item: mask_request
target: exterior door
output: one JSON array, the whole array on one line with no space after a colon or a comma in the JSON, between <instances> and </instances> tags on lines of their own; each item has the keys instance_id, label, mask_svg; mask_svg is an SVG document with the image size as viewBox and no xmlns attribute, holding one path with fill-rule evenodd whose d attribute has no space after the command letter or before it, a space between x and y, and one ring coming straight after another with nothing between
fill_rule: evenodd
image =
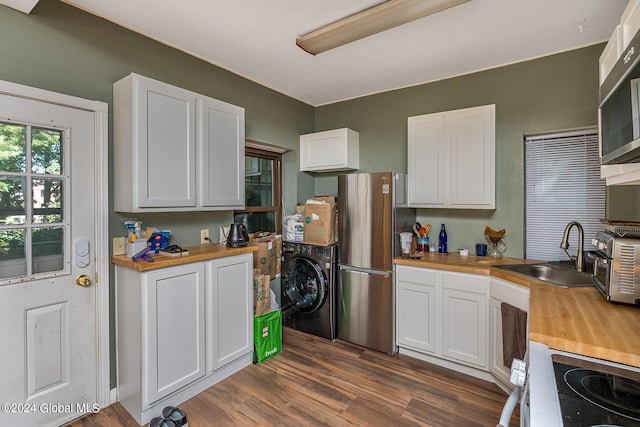
<instances>
[{"instance_id":1,"label":"exterior door","mask_svg":"<svg viewBox=\"0 0 640 427\"><path fill-rule=\"evenodd\" d=\"M97 213L95 208L99 182L95 170L96 142L99 132L94 112L0 93L0 326L3 348L0 352L0 424L13 426L58 425L100 408L98 356L96 290Z\"/></svg>"}]
</instances>

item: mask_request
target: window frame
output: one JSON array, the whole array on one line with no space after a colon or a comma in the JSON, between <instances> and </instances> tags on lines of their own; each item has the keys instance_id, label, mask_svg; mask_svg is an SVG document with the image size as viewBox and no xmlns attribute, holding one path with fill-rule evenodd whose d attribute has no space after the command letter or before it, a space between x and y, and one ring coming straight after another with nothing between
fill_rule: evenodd
<instances>
[{"instance_id":1,"label":"window frame","mask_svg":"<svg viewBox=\"0 0 640 427\"><path fill-rule=\"evenodd\" d=\"M282 234L282 153L275 151L247 146L245 148L245 156L256 157L273 161L273 199L274 205L268 206L247 206L242 210L235 210L233 215L244 213L254 213L275 212L275 234ZM265 231L272 231L270 230L262 230Z\"/></svg>"},{"instance_id":2,"label":"window frame","mask_svg":"<svg viewBox=\"0 0 640 427\"><path fill-rule=\"evenodd\" d=\"M567 256L559 247L564 229L569 222L575 220L581 223L584 228L585 251L595 232L600 230L599 219L606 217L606 184L600 174L600 166L597 128L589 128L525 135L523 147L524 177L524 257L549 261L567 260ZM571 149L575 154L580 149L584 150L584 169L574 170L567 168L556 170L552 173L546 173L550 159L559 163L574 163L578 160L567 155ZM578 233L574 232L570 236L570 252L574 257L577 247ZM545 161L530 159L531 154L544 157ZM579 197L581 189L588 190L587 197ZM547 144L547 147L533 148L536 143ZM527 178L533 174L533 183ZM537 211L537 216L532 215L532 211ZM581 177L583 181L575 181ZM568 145L576 144L574 148ZM581 204L574 201L581 200ZM535 165L536 169L530 169Z\"/></svg>"}]
</instances>

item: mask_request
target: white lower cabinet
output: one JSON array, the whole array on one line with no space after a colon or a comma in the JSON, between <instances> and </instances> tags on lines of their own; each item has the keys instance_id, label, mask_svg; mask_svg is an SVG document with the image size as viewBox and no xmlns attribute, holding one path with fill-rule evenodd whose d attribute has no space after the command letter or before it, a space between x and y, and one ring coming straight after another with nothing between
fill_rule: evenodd
<instances>
[{"instance_id":1,"label":"white lower cabinet","mask_svg":"<svg viewBox=\"0 0 640 427\"><path fill-rule=\"evenodd\" d=\"M505 302L528 313L529 311L529 289L509 282L504 280L492 277L490 283L489 318L489 370L498 381L497 384L506 390L510 390L514 387L510 382L510 366L506 366L503 360L502 317L501 304Z\"/></svg>"},{"instance_id":2,"label":"white lower cabinet","mask_svg":"<svg viewBox=\"0 0 640 427\"><path fill-rule=\"evenodd\" d=\"M469 364L485 370L487 366L487 304L489 280L487 276L478 276L467 274L442 272L442 355L457 361Z\"/></svg>"},{"instance_id":3,"label":"white lower cabinet","mask_svg":"<svg viewBox=\"0 0 640 427\"><path fill-rule=\"evenodd\" d=\"M145 271L139 271L116 265L118 384L118 399L140 425L148 423L152 418L160 415L163 407L170 405L176 406L252 363L253 340L252 287L252 253Z\"/></svg>"},{"instance_id":4,"label":"white lower cabinet","mask_svg":"<svg viewBox=\"0 0 640 427\"><path fill-rule=\"evenodd\" d=\"M141 282L143 295L141 316L147 328L142 331L143 341L143 357L144 373L143 402L149 405L205 375L205 333L204 264L199 263L155 271L142 275Z\"/></svg>"},{"instance_id":5,"label":"white lower cabinet","mask_svg":"<svg viewBox=\"0 0 640 427\"><path fill-rule=\"evenodd\" d=\"M487 379L478 372L487 371L487 306L489 283L489 277L470 274L449 272L409 266L396 266L397 283L396 289L397 343L401 353L417 357L427 356L427 360L454 369L458 366L465 366L461 371Z\"/></svg>"},{"instance_id":6,"label":"white lower cabinet","mask_svg":"<svg viewBox=\"0 0 640 427\"><path fill-rule=\"evenodd\" d=\"M247 257L236 257L231 260L227 259L221 259L210 261L207 265L209 279L207 283L207 321L208 329L217 333L209 335L208 350L208 370L214 371L243 355L253 352L253 300L252 287L242 285L252 280L252 262L248 262Z\"/></svg>"},{"instance_id":7,"label":"white lower cabinet","mask_svg":"<svg viewBox=\"0 0 640 427\"><path fill-rule=\"evenodd\" d=\"M397 345L404 346L434 354L437 350L436 343L436 272L421 269L398 267L397 272L398 276L397 287Z\"/></svg>"}]
</instances>

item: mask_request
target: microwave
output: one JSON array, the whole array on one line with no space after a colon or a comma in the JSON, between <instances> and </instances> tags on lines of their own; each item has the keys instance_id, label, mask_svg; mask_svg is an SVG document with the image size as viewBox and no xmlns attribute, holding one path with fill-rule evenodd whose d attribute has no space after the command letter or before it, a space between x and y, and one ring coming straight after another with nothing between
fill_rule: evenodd
<instances>
[{"instance_id":1,"label":"microwave","mask_svg":"<svg viewBox=\"0 0 640 427\"><path fill-rule=\"evenodd\" d=\"M640 31L633 38L622 55L600 87L599 123L601 158L601 164L640 163Z\"/></svg>"}]
</instances>

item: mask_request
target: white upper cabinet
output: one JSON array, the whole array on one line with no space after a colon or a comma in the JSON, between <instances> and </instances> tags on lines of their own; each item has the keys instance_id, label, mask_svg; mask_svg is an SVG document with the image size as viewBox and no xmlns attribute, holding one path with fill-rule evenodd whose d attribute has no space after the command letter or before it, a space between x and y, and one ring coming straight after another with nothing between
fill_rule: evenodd
<instances>
[{"instance_id":1,"label":"white upper cabinet","mask_svg":"<svg viewBox=\"0 0 640 427\"><path fill-rule=\"evenodd\" d=\"M161 82L135 74L131 74L114 84L114 185L114 210L121 212L150 212L212 210L244 208L244 109Z\"/></svg>"},{"instance_id":2,"label":"white upper cabinet","mask_svg":"<svg viewBox=\"0 0 640 427\"><path fill-rule=\"evenodd\" d=\"M622 45L620 49L620 54L627 47L634 36L640 29L640 0L630 0L622 14L620 22L622 34Z\"/></svg>"},{"instance_id":3,"label":"white upper cabinet","mask_svg":"<svg viewBox=\"0 0 640 427\"><path fill-rule=\"evenodd\" d=\"M417 116L408 118L408 190L410 207L425 208L495 209L495 105L483 106Z\"/></svg>"},{"instance_id":4,"label":"white upper cabinet","mask_svg":"<svg viewBox=\"0 0 640 427\"><path fill-rule=\"evenodd\" d=\"M640 0L630 0L620 19L620 25L617 25L609 41L605 47L599 59L599 83L603 83L618 60L627 52L627 48L634 35L640 30ZM601 178L606 180L606 185L640 185L640 164L636 163L623 164L601 165Z\"/></svg>"},{"instance_id":5,"label":"white upper cabinet","mask_svg":"<svg viewBox=\"0 0 640 427\"><path fill-rule=\"evenodd\" d=\"M300 171L312 171L323 172L346 170L353 170L359 168L359 133L347 128L332 130L303 135L300 136Z\"/></svg>"},{"instance_id":6,"label":"white upper cabinet","mask_svg":"<svg viewBox=\"0 0 640 427\"><path fill-rule=\"evenodd\" d=\"M202 150L199 154L200 186L200 202L204 208L224 207L228 209L244 209L245 176L244 109L221 101L210 98L200 97L197 102L198 112L198 147Z\"/></svg>"},{"instance_id":7,"label":"white upper cabinet","mask_svg":"<svg viewBox=\"0 0 640 427\"><path fill-rule=\"evenodd\" d=\"M599 80L600 86L604 82L619 58L622 52L623 47L623 33L621 25L617 25L609 41L605 47L599 59Z\"/></svg>"},{"instance_id":8,"label":"white upper cabinet","mask_svg":"<svg viewBox=\"0 0 640 427\"><path fill-rule=\"evenodd\" d=\"M640 163L632 163L628 164L601 165L601 178L606 180L606 185L640 185Z\"/></svg>"}]
</instances>

